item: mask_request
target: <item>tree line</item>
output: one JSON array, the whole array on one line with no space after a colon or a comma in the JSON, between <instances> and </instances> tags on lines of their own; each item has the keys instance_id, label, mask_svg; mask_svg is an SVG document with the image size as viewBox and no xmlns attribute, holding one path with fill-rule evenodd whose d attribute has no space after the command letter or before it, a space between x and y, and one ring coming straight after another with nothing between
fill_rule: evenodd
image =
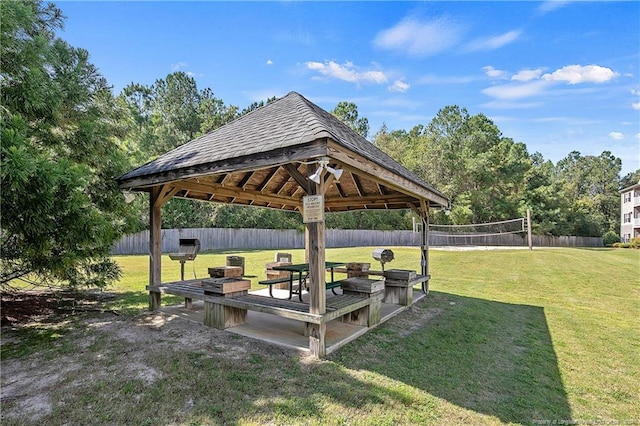
<instances>
[{"instance_id":1,"label":"tree line","mask_svg":"<svg viewBox=\"0 0 640 426\"><path fill-rule=\"evenodd\" d=\"M242 107L227 104L209 88L199 88L195 79L184 72L173 72L149 85L132 82L117 95L89 58L89 51L69 45L55 34L65 24L63 14L54 5L37 0L1 1L0 60L1 185L0 284L3 288L15 280L61 283L72 286L103 287L119 277L119 268L108 256L113 243L123 234L148 227L148 197L138 197L128 205L113 179L127 171L276 99L271 98ZM525 145L502 135L496 124L482 114L472 115L457 105L443 107L429 123L417 125L409 131L382 128L371 137L372 142L453 200L451 215L433 214L433 222L463 224L519 217L531 207L535 232L542 234L596 236L618 231L619 211L618 189L638 181L640 170L620 179L621 161L606 150L599 156L584 156L574 151L555 165L538 153L529 154ZM268 209L173 199L163 209L163 228L202 227L303 228L299 214ZM409 211L379 212L362 211L327 215L326 224L329 228L358 229L410 229L412 219ZM359 116L356 103L340 102L332 113L366 138L370 131L368 119Z\"/></svg>"}]
</instances>

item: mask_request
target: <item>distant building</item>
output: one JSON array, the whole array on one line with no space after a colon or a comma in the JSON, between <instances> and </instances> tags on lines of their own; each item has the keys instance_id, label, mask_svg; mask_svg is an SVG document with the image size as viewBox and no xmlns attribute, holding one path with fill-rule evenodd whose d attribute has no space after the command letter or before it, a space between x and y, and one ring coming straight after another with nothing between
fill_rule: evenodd
<instances>
[{"instance_id":1,"label":"distant building","mask_svg":"<svg viewBox=\"0 0 640 426\"><path fill-rule=\"evenodd\" d=\"M621 195L621 223L620 230L621 240L624 242L628 242L635 237L640 237L640 181L636 184L620 191Z\"/></svg>"}]
</instances>

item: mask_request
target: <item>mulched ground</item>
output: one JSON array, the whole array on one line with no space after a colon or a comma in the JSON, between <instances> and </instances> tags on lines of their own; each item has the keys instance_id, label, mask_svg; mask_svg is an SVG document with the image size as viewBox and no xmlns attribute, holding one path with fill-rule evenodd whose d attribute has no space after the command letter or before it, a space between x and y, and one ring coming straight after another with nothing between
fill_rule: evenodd
<instances>
[{"instance_id":1,"label":"mulched ground","mask_svg":"<svg viewBox=\"0 0 640 426\"><path fill-rule=\"evenodd\" d=\"M1 327L14 326L36 321L42 321L55 316L63 314L67 315L80 312L95 311L104 311L103 306L105 301L118 297L112 293L102 292L49 291L33 291L0 293Z\"/></svg>"}]
</instances>

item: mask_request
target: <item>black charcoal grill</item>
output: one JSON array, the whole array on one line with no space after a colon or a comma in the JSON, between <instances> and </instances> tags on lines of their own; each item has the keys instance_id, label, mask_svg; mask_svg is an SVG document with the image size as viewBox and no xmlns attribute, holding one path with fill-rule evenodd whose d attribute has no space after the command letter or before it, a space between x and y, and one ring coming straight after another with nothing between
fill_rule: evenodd
<instances>
[{"instance_id":1,"label":"black charcoal grill","mask_svg":"<svg viewBox=\"0 0 640 426\"><path fill-rule=\"evenodd\" d=\"M394 259L394 254L392 250L380 248L374 250L372 255L374 259L380 262L381 264L382 270L384 273L384 264L390 262Z\"/></svg>"},{"instance_id":2,"label":"black charcoal grill","mask_svg":"<svg viewBox=\"0 0 640 426\"><path fill-rule=\"evenodd\" d=\"M198 239L184 238L180 238L179 241L179 253L170 253L169 256L171 260L180 261L181 267L181 280L184 281L184 266L186 261L194 261L200 249L200 242Z\"/></svg>"}]
</instances>

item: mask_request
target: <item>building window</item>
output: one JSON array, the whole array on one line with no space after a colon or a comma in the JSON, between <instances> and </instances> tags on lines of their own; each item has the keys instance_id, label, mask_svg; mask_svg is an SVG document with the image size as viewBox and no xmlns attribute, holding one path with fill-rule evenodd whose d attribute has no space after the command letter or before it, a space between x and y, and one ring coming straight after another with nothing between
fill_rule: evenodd
<instances>
[{"instance_id":1,"label":"building window","mask_svg":"<svg viewBox=\"0 0 640 426\"><path fill-rule=\"evenodd\" d=\"M631 234L623 234L622 241L623 242L630 242L631 236Z\"/></svg>"},{"instance_id":2,"label":"building window","mask_svg":"<svg viewBox=\"0 0 640 426\"><path fill-rule=\"evenodd\" d=\"M623 202L630 202L632 197L632 193L630 192L628 192L623 194Z\"/></svg>"},{"instance_id":3,"label":"building window","mask_svg":"<svg viewBox=\"0 0 640 426\"><path fill-rule=\"evenodd\" d=\"M625 213L623 217L623 223L629 223L631 222L632 214L633 213Z\"/></svg>"}]
</instances>

